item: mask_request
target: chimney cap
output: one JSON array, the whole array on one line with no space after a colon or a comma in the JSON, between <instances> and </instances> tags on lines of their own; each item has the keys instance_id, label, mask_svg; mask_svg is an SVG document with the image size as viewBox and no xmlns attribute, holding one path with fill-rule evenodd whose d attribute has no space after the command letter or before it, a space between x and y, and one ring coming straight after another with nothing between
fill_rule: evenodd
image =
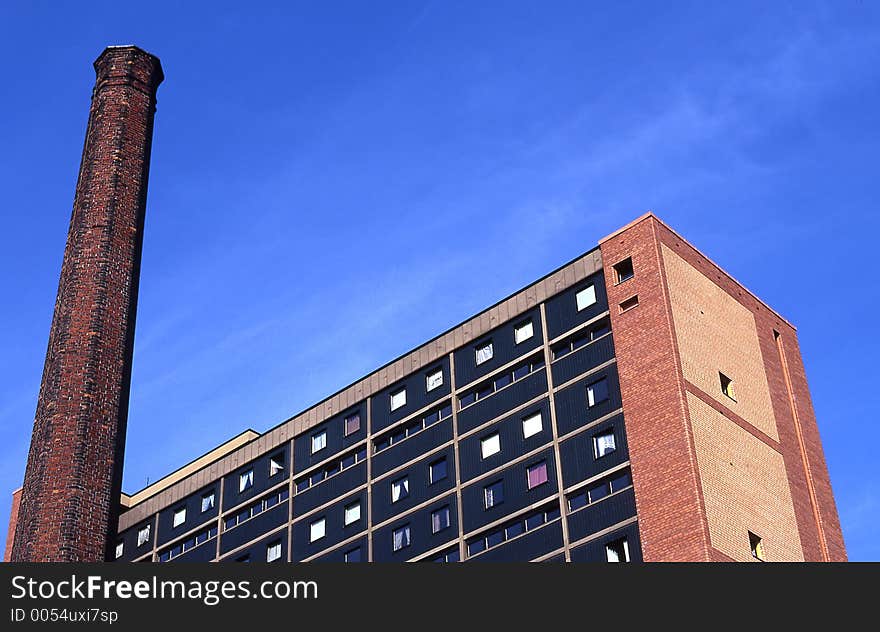
<instances>
[{"instance_id":1,"label":"chimney cap","mask_svg":"<svg viewBox=\"0 0 880 632\"><path fill-rule=\"evenodd\" d=\"M133 52L149 58L152 62L155 68L154 85L159 85L164 79L164 74L161 63L158 57L150 53L137 45L129 44L127 45L115 45L107 46L95 60L94 65L96 69L107 55L114 53L127 52Z\"/></svg>"}]
</instances>

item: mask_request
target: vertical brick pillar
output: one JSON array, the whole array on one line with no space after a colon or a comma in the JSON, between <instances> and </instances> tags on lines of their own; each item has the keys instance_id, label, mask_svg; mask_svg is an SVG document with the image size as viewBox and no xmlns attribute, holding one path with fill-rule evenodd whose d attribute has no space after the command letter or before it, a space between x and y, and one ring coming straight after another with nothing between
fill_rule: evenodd
<instances>
[{"instance_id":1,"label":"vertical brick pillar","mask_svg":"<svg viewBox=\"0 0 880 632\"><path fill-rule=\"evenodd\" d=\"M157 87L164 77L158 59L135 46L109 47L95 61L96 76L87 130L23 486L12 554L12 561L101 561L108 558L117 516L120 495L147 187Z\"/></svg>"}]
</instances>

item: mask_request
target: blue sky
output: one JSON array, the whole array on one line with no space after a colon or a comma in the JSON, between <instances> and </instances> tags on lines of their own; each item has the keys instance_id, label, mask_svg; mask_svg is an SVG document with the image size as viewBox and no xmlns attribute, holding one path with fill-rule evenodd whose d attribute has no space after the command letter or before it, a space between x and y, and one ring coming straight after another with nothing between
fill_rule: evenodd
<instances>
[{"instance_id":1,"label":"blue sky","mask_svg":"<svg viewBox=\"0 0 880 632\"><path fill-rule=\"evenodd\" d=\"M526 2L127 3L5 2L0 10L0 53L5 61L0 123L0 184L4 193L0 239L2 322L0 336L0 537L5 538L9 495L22 481L94 76L91 63L106 45L135 43L161 57L167 77L159 92L139 307L124 487L132 492L248 427L263 431L594 246L597 240L650 208L796 325L851 560L880 559L880 478L874 459L878 429L877 257L880 124L880 4L842 0L835 2Z\"/></svg>"}]
</instances>

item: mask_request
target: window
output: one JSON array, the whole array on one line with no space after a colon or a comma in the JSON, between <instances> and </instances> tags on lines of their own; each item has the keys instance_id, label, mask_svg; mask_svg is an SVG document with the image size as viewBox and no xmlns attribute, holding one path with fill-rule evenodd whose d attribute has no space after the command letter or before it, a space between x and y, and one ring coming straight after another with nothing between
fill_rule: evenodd
<instances>
[{"instance_id":1,"label":"window","mask_svg":"<svg viewBox=\"0 0 880 632\"><path fill-rule=\"evenodd\" d=\"M432 484L447 478L447 464L446 457L430 464L429 471L430 483Z\"/></svg>"},{"instance_id":2,"label":"window","mask_svg":"<svg viewBox=\"0 0 880 632\"><path fill-rule=\"evenodd\" d=\"M213 491L205 494L201 497L201 512L205 512L210 510L214 508L215 502L215 494Z\"/></svg>"},{"instance_id":3,"label":"window","mask_svg":"<svg viewBox=\"0 0 880 632\"><path fill-rule=\"evenodd\" d=\"M749 531L748 533L750 545L751 555L755 558L762 561L765 561L762 538Z\"/></svg>"},{"instance_id":4,"label":"window","mask_svg":"<svg viewBox=\"0 0 880 632\"><path fill-rule=\"evenodd\" d=\"M426 376L426 390L429 392L443 385L443 373L442 369L438 369L431 373Z\"/></svg>"},{"instance_id":5,"label":"window","mask_svg":"<svg viewBox=\"0 0 880 632\"><path fill-rule=\"evenodd\" d=\"M616 451L616 442L613 428L593 436L594 453L596 459Z\"/></svg>"},{"instance_id":6,"label":"window","mask_svg":"<svg viewBox=\"0 0 880 632\"><path fill-rule=\"evenodd\" d=\"M529 339L534 336L533 322L530 320L515 327L514 333L515 337L515 344L519 344Z\"/></svg>"},{"instance_id":7,"label":"window","mask_svg":"<svg viewBox=\"0 0 880 632\"><path fill-rule=\"evenodd\" d=\"M391 394L390 399L391 397L390 408L392 412L400 408L406 404L406 390L407 389L403 388Z\"/></svg>"},{"instance_id":8,"label":"window","mask_svg":"<svg viewBox=\"0 0 880 632\"><path fill-rule=\"evenodd\" d=\"M597 302L595 286L591 285L579 291L576 295L577 311L581 311L589 307Z\"/></svg>"},{"instance_id":9,"label":"window","mask_svg":"<svg viewBox=\"0 0 880 632\"><path fill-rule=\"evenodd\" d=\"M606 558L608 562L629 562L630 560L627 540L625 537L613 541L606 544Z\"/></svg>"},{"instance_id":10,"label":"window","mask_svg":"<svg viewBox=\"0 0 880 632\"><path fill-rule=\"evenodd\" d=\"M587 396L588 406L592 407L599 403L600 403L609 399L609 394L607 380L605 377L587 387Z\"/></svg>"},{"instance_id":11,"label":"window","mask_svg":"<svg viewBox=\"0 0 880 632\"><path fill-rule=\"evenodd\" d=\"M283 454L277 454L269 458L269 474L270 478L283 471L284 469L283 458Z\"/></svg>"},{"instance_id":12,"label":"window","mask_svg":"<svg viewBox=\"0 0 880 632\"><path fill-rule=\"evenodd\" d=\"M148 524L143 527L138 531L137 538L137 548L149 542L150 536L151 526Z\"/></svg>"},{"instance_id":13,"label":"window","mask_svg":"<svg viewBox=\"0 0 880 632\"><path fill-rule=\"evenodd\" d=\"M393 551L398 551L410 546L411 542L410 531L410 526L407 524L400 528L396 529L392 532L392 537Z\"/></svg>"},{"instance_id":14,"label":"window","mask_svg":"<svg viewBox=\"0 0 880 632\"><path fill-rule=\"evenodd\" d=\"M235 562L240 563L250 563L251 561L250 554L245 554L235 559Z\"/></svg>"},{"instance_id":15,"label":"window","mask_svg":"<svg viewBox=\"0 0 880 632\"><path fill-rule=\"evenodd\" d=\"M481 455L483 460L500 452L500 437L498 433L496 433L481 439Z\"/></svg>"},{"instance_id":16,"label":"window","mask_svg":"<svg viewBox=\"0 0 880 632\"><path fill-rule=\"evenodd\" d=\"M172 526L177 527L181 525L185 522L186 518L186 508L184 507L174 511L173 516Z\"/></svg>"},{"instance_id":17,"label":"window","mask_svg":"<svg viewBox=\"0 0 880 632\"><path fill-rule=\"evenodd\" d=\"M631 256L621 261L613 266L616 280L618 284L630 279L634 277L634 270Z\"/></svg>"},{"instance_id":18,"label":"window","mask_svg":"<svg viewBox=\"0 0 880 632\"><path fill-rule=\"evenodd\" d=\"M719 371L719 375L722 393L729 398L734 401L736 401L733 384L733 380L725 375Z\"/></svg>"},{"instance_id":19,"label":"window","mask_svg":"<svg viewBox=\"0 0 880 632\"><path fill-rule=\"evenodd\" d=\"M484 504L486 509L488 509L496 506L503 502L503 481L498 481L490 485L489 485L484 488Z\"/></svg>"},{"instance_id":20,"label":"window","mask_svg":"<svg viewBox=\"0 0 880 632\"><path fill-rule=\"evenodd\" d=\"M124 543L125 542L121 541L116 544L115 551L115 559L119 559L123 554L124 550Z\"/></svg>"},{"instance_id":21,"label":"window","mask_svg":"<svg viewBox=\"0 0 880 632\"><path fill-rule=\"evenodd\" d=\"M243 492L249 488L253 485L253 468L240 474L239 487L239 493Z\"/></svg>"},{"instance_id":22,"label":"window","mask_svg":"<svg viewBox=\"0 0 880 632\"><path fill-rule=\"evenodd\" d=\"M483 345L475 348L476 365L479 365L493 358L494 354L493 343L490 341Z\"/></svg>"},{"instance_id":23,"label":"window","mask_svg":"<svg viewBox=\"0 0 880 632\"><path fill-rule=\"evenodd\" d=\"M358 501L348 505L344 508L344 525L347 526L360 520L361 514L361 506L360 501Z\"/></svg>"},{"instance_id":24,"label":"window","mask_svg":"<svg viewBox=\"0 0 880 632\"><path fill-rule=\"evenodd\" d=\"M326 447L326 430L311 436L311 454L315 454Z\"/></svg>"},{"instance_id":25,"label":"window","mask_svg":"<svg viewBox=\"0 0 880 632\"><path fill-rule=\"evenodd\" d=\"M619 311L622 313L638 306L639 302L638 295L634 295L619 304Z\"/></svg>"},{"instance_id":26,"label":"window","mask_svg":"<svg viewBox=\"0 0 880 632\"><path fill-rule=\"evenodd\" d=\"M314 542L324 537L325 535L325 530L326 522L323 517L319 519L314 521L310 525L310 542Z\"/></svg>"},{"instance_id":27,"label":"window","mask_svg":"<svg viewBox=\"0 0 880 632\"><path fill-rule=\"evenodd\" d=\"M547 465L545 461L527 468L528 489L532 489L548 482Z\"/></svg>"},{"instance_id":28,"label":"window","mask_svg":"<svg viewBox=\"0 0 880 632\"><path fill-rule=\"evenodd\" d=\"M277 560L281 558L282 545L280 539L267 545L266 562L272 562Z\"/></svg>"},{"instance_id":29,"label":"window","mask_svg":"<svg viewBox=\"0 0 880 632\"><path fill-rule=\"evenodd\" d=\"M344 435L347 436L351 435L359 431L361 426L361 421L359 411L349 415L344 418Z\"/></svg>"},{"instance_id":30,"label":"window","mask_svg":"<svg viewBox=\"0 0 880 632\"><path fill-rule=\"evenodd\" d=\"M361 549L359 546L344 553L344 562L348 563L361 562Z\"/></svg>"},{"instance_id":31,"label":"window","mask_svg":"<svg viewBox=\"0 0 880 632\"><path fill-rule=\"evenodd\" d=\"M403 477L392 482L391 487L392 503L395 503L405 498L409 495L408 477Z\"/></svg>"},{"instance_id":32,"label":"window","mask_svg":"<svg viewBox=\"0 0 880 632\"><path fill-rule=\"evenodd\" d=\"M449 506L445 506L431 513L431 517L432 533L436 534L450 526L450 511Z\"/></svg>"},{"instance_id":33,"label":"window","mask_svg":"<svg viewBox=\"0 0 880 632\"><path fill-rule=\"evenodd\" d=\"M540 433L543 429L541 411L527 417L522 420L523 434L524 438L528 438Z\"/></svg>"}]
</instances>

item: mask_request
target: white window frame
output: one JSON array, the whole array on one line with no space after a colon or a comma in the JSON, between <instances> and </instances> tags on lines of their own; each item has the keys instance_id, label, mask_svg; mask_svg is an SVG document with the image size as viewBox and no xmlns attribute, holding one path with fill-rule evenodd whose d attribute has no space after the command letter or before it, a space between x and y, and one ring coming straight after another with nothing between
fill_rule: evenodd
<instances>
[{"instance_id":1,"label":"white window frame","mask_svg":"<svg viewBox=\"0 0 880 632\"><path fill-rule=\"evenodd\" d=\"M253 467L245 472L241 473L239 479L239 493L241 493L253 486Z\"/></svg>"},{"instance_id":2,"label":"white window frame","mask_svg":"<svg viewBox=\"0 0 880 632\"><path fill-rule=\"evenodd\" d=\"M186 519L186 507L173 511L172 526L175 528L185 523Z\"/></svg>"},{"instance_id":3,"label":"white window frame","mask_svg":"<svg viewBox=\"0 0 880 632\"><path fill-rule=\"evenodd\" d=\"M523 438L527 439L540 433L543 431L543 420L541 411L538 412L522 419Z\"/></svg>"},{"instance_id":4,"label":"white window frame","mask_svg":"<svg viewBox=\"0 0 880 632\"><path fill-rule=\"evenodd\" d=\"M310 535L310 544L321 539L326 536L326 519L322 517L310 523L309 533Z\"/></svg>"},{"instance_id":5,"label":"white window frame","mask_svg":"<svg viewBox=\"0 0 880 632\"><path fill-rule=\"evenodd\" d=\"M314 454L326 448L327 438L327 434L326 430L317 433L311 436L311 454Z\"/></svg>"},{"instance_id":6,"label":"white window frame","mask_svg":"<svg viewBox=\"0 0 880 632\"><path fill-rule=\"evenodd\" d=\"M272 562L281 558L282 548L282 543L278 541L267 546L266 559L267 563Z\"/></svg>"},{"instance_id":7,"label":"white window frame","mask_svg":"<svg viewBox=\"0 0 880 632\"><path fill-rule=\"evenodd\" d=\"M392 412L397 410L401 408L406 405L407 398L406 397L406 388L404 387L396 391L391 393L390 398L390 409Z\"/></svg>"},{"instance_id":8,"label":"white window frame","mask_svg":"<svg viewBox=\"0 0 880 632\"><path fill-rule=\"evenodd\" d=\"M361 516L361 505L360 501L357 501L344 507L344 526L347 526L360 520Z\"/></svg>"},{"instance_id":9,"label":"white window frame","mask_svg":"<svg viewBox=\"0 0 880 632\"><path fill-rule=\"evenodd\" d=\"M514 332L515 344L519 344L526 341L534 336L534 329L533 322L531 319L515 327Z\"/></svg>"},{"instance_id":10,"label":"white window frame","mask_svg":"<svg viewBox=\"0 0 880 632\"><path fill-rule=\"evenodd\" d=\"M595 285L590 285L576 293L577 312L579 312L595 304L597 301Z\"/></svg>"},{"instance_id":11,"label":"white window frame","mask_svg":"<svg viewBox=\"0 0 880 632\"><path fill-rule=\"evenodd\" d=\"M617 451L616 438L613 429L610 429L599 434L593 436L594 457L597 459ZM610 446L610 450L606 448L603 452L600 448L600 442L605 446Z\"/></svg>"},{"instance_id":12,"label":"white window frame","mask_svg":"<svg viewBox=\"0 0 880 632\"><path fill-rule=\"evenodd\" d=\"M443 372L442 368L426 375L426 391L429 392L443 385Z\"/></svg>"},{"instance_id":13,"label":"white window frame","mask_svg":"<svg viewBox=\"0 0 880 632\"><path fill-rule=\"evenodd\" d=\"M490 360L494 357L494 347L491 340L479 347L475 347L475 361L478 366Z\"/></svg>"},{"instance_id":14,"label":"white window frame","mask_svg":"<svg viewBox=\"0 0 880 632\"><path fill-rule=\"evenodd\" d=\"M143 546L145 544L149 542L150 538L151 525L147 524L138 530L137 537L137 547Z\"/></svg>"},{"instance_id":15,"label":"white window frame","mask_svg":"<svg viewBox=\"0 0 880 632\"><path fill-rule=\"evenodd\" d=\"M497 432L481 439L481 458L486 459L501 452L500 436Z\"/></svg>"},{"instance_id":16,"label":"white window frame","mask_svg":"<svg viewBox=\"0 0 880 632\"><path fill-rule=\"evenodd\" d=\"M121 541L116 544L115 551L115 559L118 559L123 555L124 551L124 541Z\"/></svg>"}]
</instances>

